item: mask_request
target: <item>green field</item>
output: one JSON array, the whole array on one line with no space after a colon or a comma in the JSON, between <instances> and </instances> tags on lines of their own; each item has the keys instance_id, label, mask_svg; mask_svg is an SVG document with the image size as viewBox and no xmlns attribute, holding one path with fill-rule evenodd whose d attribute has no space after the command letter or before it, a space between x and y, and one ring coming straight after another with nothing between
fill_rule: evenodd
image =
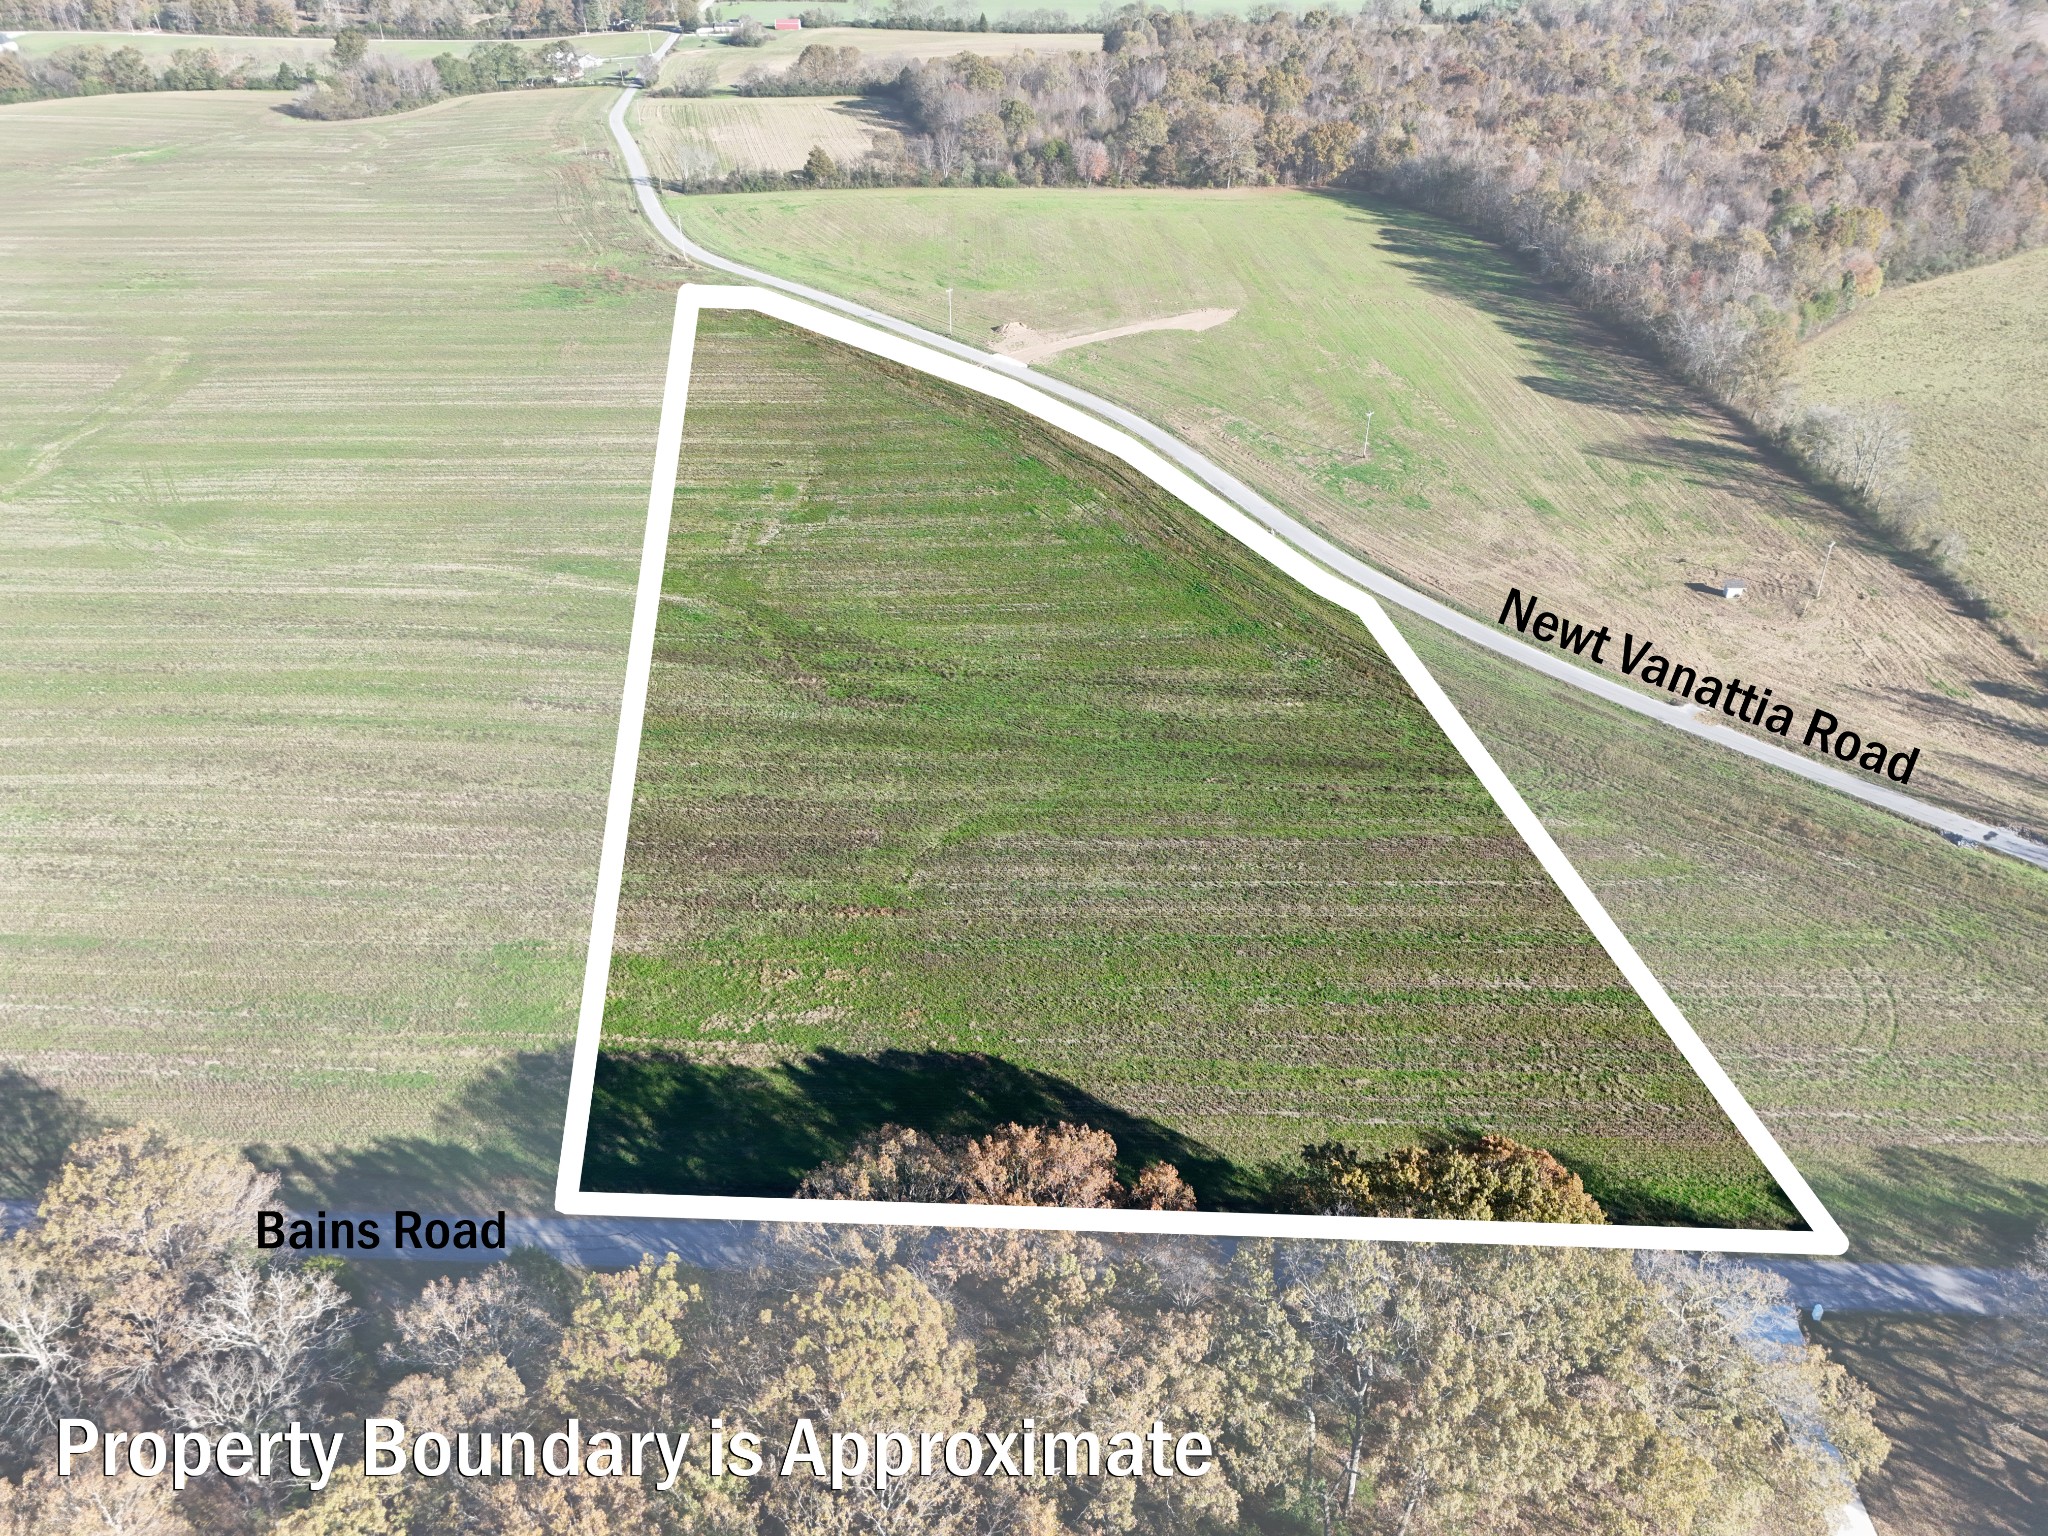
<instances>
[{"instance_id":1,"label":"green field","mask_svg":"<svg viewBox=\"0 0 2048 1536\"><path fill-rule=\"evenodd\" d=\"M942 1132L1068 1119L1113 1130L1133 1166L1166 1155L1211 1206L1269 1204L1259 1171L1327 1138L1376 1148L1457 1133L1500 1132L1559 1151L1615 1213L1683 1222L1781 1225L1787 1216L1761 1166L1359 623L1294 591L1143 480L1010 412L760 319L711 313L702 327L672 529L585 1186L681 1193L783 1194L862 1132L891 1119Z\"/></svg>"},{"instance_id":2,"label":"green field","mask_svg":"<svg viewBox=\"0 0 2048 1536\"><path fill-rule=\"evenodd\" d=\"M1239 318L1210 332L1147 334L1064 354L1044 369L1147 407L1295 511L1445 573L1445 584L1535 569L1546 592L1580 581L1576 559L1602 542L1637 551L1647 575L1609 569L1601 580L1663 604L1655 632L1672 634L1679 604L1651 590L1657 538L1726 539L1825 514L1679 391L1573 319L1489 252L1426 221L1295 194L793 193L673 200L684 227L714 246L943 328L948 276L963 338L1016 317L1051 335L1212 304L1240 308ZM1928 833L1633 719L1404 621L1404 626L1709 1043L1870 1257L1977 1259L2010 1255L2048 1208L2048 882L2018 866L1961 855ZM1501 494L1483 518L1447 520L1471 541L1461 557L1438 519L1459 502L1430 497L1428 516L1381 491L1347 514L1326 477L1336 458L1314 435L1337 409L1375 408L1375 460L1432 488L1489 479L1515 490L1553 473L1575 487L1531 521ZM1857 662L1877 678L1912 655L1924 590L1872 553L1845 602L1887 613ZM2004 793L2036 802L2040 754L2017 760L2032 713L2014 703ZM1704 433L1743 474L1702 474L1672 456L1681 433ZM1820 664L1844 666L1829 644L1783 663L1798 689ZM1396 458L1390 418L1430 452ZM1335 486L1348 497L1376 466L1355 462ZM1784 625L1776 643L1813 638L1804 622ZM1915 717L1947 699L1919 689ZM1690 472L1652 475L1653 454Z\"/></svg>"},{"instance_id":3,"label":"green field","mask_svg":"<svg viewBox=\"0 0 2048 1536\"><path fill-rule=\"evenodd\" d=\"M1538 591L1561 613L1632 630L1723 674L1765 679L1796 704L1825 707L1882 738L1925 746L1912 788L2027 825L2048 826L2048 716L2032 666L1838 508L1811 495L1717 413L1579 317L1489 247L1425 217L1353 199L1287 191L1211 192L1014 190L780 193L691 198L672 208L686 230L717 251L943 330L950 287L958 335L988 345L1007 321L1056 337L1201 308L1236 309L1236 319L1203 333L1155 332L1065 352L1042 368L1151 414L1299 515L1397 575L1490 621L1511 585ZM1750 596L1737 605L1716 596L1722 578L1743 576ZM1837 543L1823 595L1813 592L1829 542Z\"/></svg>"},{"instance_id":4,"label":"green field","mask_svg":"<svg viewBox=\"0 0 2048 1536\"><path fill-rule=\"evenodd\" d=\"M598 91L467 98L401 118L344 124L298 123L243 93L68 99L0 111L0 262L7 272L0 360L0 1049L10 1069L103 1115L268 1143L360 1149L319 1173L340 1196L467 1178L493 1205L538 1196L551 1183L577 972L583 950L673 289L614 184Z\"/></svg>"},{"instance_id":5,"label":"green field","mask_svg":"<svg viewBox=\"0 0 2048 1536\"><path fill-rule=\"evenodd\" d=\"M1730 753L1703 751L1700 744L1577 693L1418 622L1397 618L1404 632L1848 1234L1855 1259L2013 1263L2048 1213L2048 879L2014 862L1960 852L1924 831Z\"/></svg>"},{"instance_id":6,"label":"green field","mask_svg":"<svg viewBox=\"0 0 2048 1536\"><path fill-rule=\"evenodd\" d=\"M94 98L0 112L0 257L8 274L0 372L0 913L0 1052L17 1112L51 1089L90 1114L218 1133L225 1105L246 1139L305 1148L330 1202L418 1190L423 1166L448 1188L544 1204L553 1165L673 284L618 186L597 92L474 98L367 124L297 124L244 95ZM1618 713L1410 624L1410 636L1867 1256L2004 1262L2048 1210L2048 883L2017 865L1959 854L1926 833ZM1133 339L1116 347L1205 348L1229 328ZM1470 334L1455 303L1431 296L1445 334Z\"/></svg>"},{"instance_id":7,"label":"green field","mask_svg":"<svg viewBox=\"0 0 2048 1536\"><path fill-rule=\"evenodd\" d=\"M1889 292L1802 349L1804 393L1812 399L1851 406L1887 402L1903 410L1913 440L1912 469L1938 487L1941 501L1930 522L1962 533L1966 546L1956 563L1963 576L2003 608L2038 644L2048 637L2048 383L2040 363L2048 344L2048 251L2038 250L2000 262Z\"/></svg>"}]
</instances>

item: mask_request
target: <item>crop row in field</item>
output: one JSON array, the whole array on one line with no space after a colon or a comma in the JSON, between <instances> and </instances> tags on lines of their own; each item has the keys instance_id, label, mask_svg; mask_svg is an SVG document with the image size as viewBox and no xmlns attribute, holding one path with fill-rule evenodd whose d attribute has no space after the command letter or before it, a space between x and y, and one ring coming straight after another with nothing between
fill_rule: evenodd
<instances>
[{"instance_id":1,"label":"crop row in field","mask_svg":"<svg viewBox=\"0 0 2048 1536\"><path fill-rule=\"evenodd\" d=\"M313 1149L388 1139L412 1150L334 1164L411 1191L461 1177L497 1208L551 1181L576 967L582 954L672 288L610 184L601 92L537 92L462 100L420 115L358 123L300 123L241 93L93 97L0 111L0 254L11 303L0 349L0 1046L9 1067L104 1117ZM373 1198L337 1171L331 1198ZM32 1097L10 1077L10 1110Z\"/></svg>"}]
</instances>

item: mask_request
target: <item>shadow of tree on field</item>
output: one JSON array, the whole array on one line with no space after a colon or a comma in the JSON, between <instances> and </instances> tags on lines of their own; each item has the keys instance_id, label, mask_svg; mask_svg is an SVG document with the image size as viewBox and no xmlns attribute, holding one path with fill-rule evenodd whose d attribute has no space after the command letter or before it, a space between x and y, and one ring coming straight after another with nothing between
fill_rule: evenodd
<instances>
[{"instance_id":1,"label":"shadow of tree on field","mask_svg":"<svg viewBox=\"0 0 2048 1536\"><path fill-rule=\"evenodd\" d=\"M1063 1079L979 1053L892 1050L866 1056L827 1048L801 1060L765 1068L697 1063L660 1053L608 1054L599 1058L583 1187L591 1190L790 1197L806 1172L842 1156L861 1135L892 1123L935 1135L977 1135L1009 1122L1035 1126L1067 1121L1106 1131L1116 1140L1120 1175L1128 1179L1156 1159L1175 1163L1205 1208L1261 1208L1260 1178L1156 1121L1133 1115Z\"/></svg>"},{"instance_id":2,"label":"shadow of tree on field","mask_svg":"<svg viewBox=\"0 0 2048 1536\"><path fill-rule=\"evenodd\" d=\"M2018 1319L1908 1316L1829 1310L1823 1320L1803 1323L1806 1334L1877 1395L1874 1416L1893 1444L1884 1466L1863 1480L1860 1490L1871 1513L1886 1531L1968 1530L1974 1536L2039 1536L2048 1505L2048 1358L2027 1345Z\"/></svg>"},{"instance_id":3,"label":"shadow of tree on field","mask_svg":"<svg viewBox=\"0 0 2048 1536\"><path fill-rule=\"evenodd\" d=\"M1849 1236L1853 1261L1950 1262L1999 1266L2018 1262L2036 1236L2048 1228L2048 1182L2000 1173L1934 1149L1898 1146L1876 1149L1859 1168L1821 1165L1807 1171L1816 1191Z\"/></svg>"},{"instance_id":4,"label":"shadow of tree on field","mask_svg":"<svg viewBox=\"0 0 2048 1536\"><path fill-rule=\"evenodd\" d=\"M244 1149L252 1161L281 1175L281 1196L288 1204L340 1210L392 1205L417 1207L425 1202L479 1209L547 1209L551 1204L569 1085L570 1049L520 1053L496 1065L473 1081L437 1115L433 1135L385 1136L361 1147L328 1149L255 1145Z\"/></svg>"},{"instance_id":5,"label":"shadow of tree on field","mask_svg":"<svg viewBox=\"0 0 2048 1536\"><path fill-rule=\"evenodd\" d=\"M1612 441L1586 445L1587 455L1639 468L1675 474L1694 488L1740 496L1753 494L1757 485L1756 475L1767 459L1762 449L1726 439L1715 440L1659 434L1630 441Z\"/></svg>"},{"instance_id":6,"label":"shadow of tree on field","mask_svg":"<svg viewBox=\"0 0 2048 1536\"><path fill-rule=\"evenodd\" d=\"M1355 193L1320 191L1310 194L1343 204L1357 221L1369 227L1369 238L1423 289L1479 310L1527 347L1540 372L1518 379L1524 386L1555 398L1631 416L1685 416L1699 403L1628 340L1578 309L1495 245L1426 214Z\"/></svg>"},{"instance_id":7,"label":"shadow of tree on field","mask_svg":"<svg viewBox=\"0 0 2048 1536\"><path fill-rule=\"evenodd\" d=\"M74 1143L102 1129L105 1123L76 1098L12 1067L0 1067L0 1199L37 1200Z\"/></svg>"}]
</instances>

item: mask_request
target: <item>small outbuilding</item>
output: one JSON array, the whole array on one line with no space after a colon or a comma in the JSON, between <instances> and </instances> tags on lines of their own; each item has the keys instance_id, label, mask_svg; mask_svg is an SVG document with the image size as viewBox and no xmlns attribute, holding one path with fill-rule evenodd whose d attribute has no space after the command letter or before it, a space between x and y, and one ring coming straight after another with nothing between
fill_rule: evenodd
<instances>
[{"instance_id":1,"label":"small outbuilding","mask_svg":"<svg viewBox=\"0 0 2048 1536\"><path fill-rule=\"evenodd\" d=\"M1746 582L1739 579L1731 579L1724 584L1721 595L1728 600L1742 599L1746 592Z\"/></svg>"}]
</instances>

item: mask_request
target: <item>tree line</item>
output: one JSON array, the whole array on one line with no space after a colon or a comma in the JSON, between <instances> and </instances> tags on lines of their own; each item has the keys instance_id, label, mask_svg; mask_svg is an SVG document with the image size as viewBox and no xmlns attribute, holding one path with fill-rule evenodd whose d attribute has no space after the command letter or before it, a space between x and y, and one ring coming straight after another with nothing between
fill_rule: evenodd
<instances>
[{"instance_id":1,"label":"tree line","mask_svg":"<svg viewBox=\"0 0 2048 1536\"><path fill-rule=\"evenodd\" d=\"M323 65L284 62L272 67L247 59L226 62L212 48L179 49L159 71L133 46L109 49L93 43L59 50L47 59L23 61L13 54L0 54L0 104L59 97L169 90L266 89L298 92L284 110L298 117L323 120L350 119L408 110L445 97L573 83L584 75L577 45L559 38L528 50L510 42L482 42L462 54L444 53L426 61L370 54L368 38L357 28L343 28ZM651 56L613 61L617 69L641 80L651 80L656 69Z\"/></svg>"},{"instance_id":2,"label":"tree line","mask_svg":"<svg viewBox=\"0 0 2048 1536\"><path fill-rule=\"evenodd\" d=\"M131 46L112 48L90 44L60 49L45 59L24 59L15 53L0 54L0 104L76 96L168 90L188 91L232 89L295 90L308 82L311 73L287 62L273 67L247 59L225 60L214 48L177 49L160 68L153 68L141 51Z\"/></svg>"},{"instance_id":3,"label":"tree line","mask_svg":"<svg viewBox=\"0 0 2048 1536\"><path fill-rule=\"evenodd\" d=\"M118 1529L133 1536L276 1532L283 1536L421 1536L458 1529L490 1536L723 1533L739 1536L1081 1532L1213 1536L1228 1532L1606 1536L1821 1536L1830 1511L1887 1452L1864 1391L1818 1349L1767 1342L1762 1318L1783 1304L1782 1283L1746 1266L1676 1255L780 1226L754 1267L690 1274L669 1255L610 1272L581 1269L533 1252L422 1283L419 1271L255 1251L253 1215L277 1200L276 1181L233 1153L134 1128L76 1144L29 1225L0 1242L0 1530L24 1536ZM1213 1476L933 1478L834 1492L806 1477L710 1478L699 1460L667 1494L647 1479L363 1478L360 1433L367 1414L403 1419L412 1431L551 1432L576 1415L588 1429L705 1428L712 1414L773 1439L805 1415L823 1432L951 1432L1034 1422L1046 1431L1109 1437L1162 1420L1210 1433L1219 1456ZM179 1493L164 1479L51 1476L55 1419L69 1414L125 1430L164 1426L271 1433L296 1420L353 1437L330 1486L203 1476Z\"/></svg>"},{"instance_id":4,"label":"tree line","mask_svg":"<svg viewBox=\"0 0 2048 1536\"><path fill-rule=\"evenodd\" d=\"M1197 1196L1174 1164L1158 1159L1122 1177L1115 1138L1101 1129L1063 1122L1053 1126L1001 1125L981 1136L935 1136L890 1123L859 1138L842 1157L809 1172L795 1192L801 1198L1046 1206L1088 1209L1195 1210ZM1271 1209L1303 1214L1605 1224L1608 1212L1585 1189L1582 1180L1551 1153L1493 1134L1460 1143L1403 1147L1368 1155L1336 1142L1306 1145L1295 1163L1270 1170L1264 1197Z\"/></svg>"},{"instance_id":5,"label":"tree line","mask_svg":"<svg viewBox=\"0 0 2048 1536\"><path fill-rule=\"evenodd\" d=\"M615 23L696 25L697 0L414 0L0 0L0 29L116 31L154 31L232 36L332 35L350 26L393 38L523 38L603 30Z\"/></svg>"}]
</instances>

